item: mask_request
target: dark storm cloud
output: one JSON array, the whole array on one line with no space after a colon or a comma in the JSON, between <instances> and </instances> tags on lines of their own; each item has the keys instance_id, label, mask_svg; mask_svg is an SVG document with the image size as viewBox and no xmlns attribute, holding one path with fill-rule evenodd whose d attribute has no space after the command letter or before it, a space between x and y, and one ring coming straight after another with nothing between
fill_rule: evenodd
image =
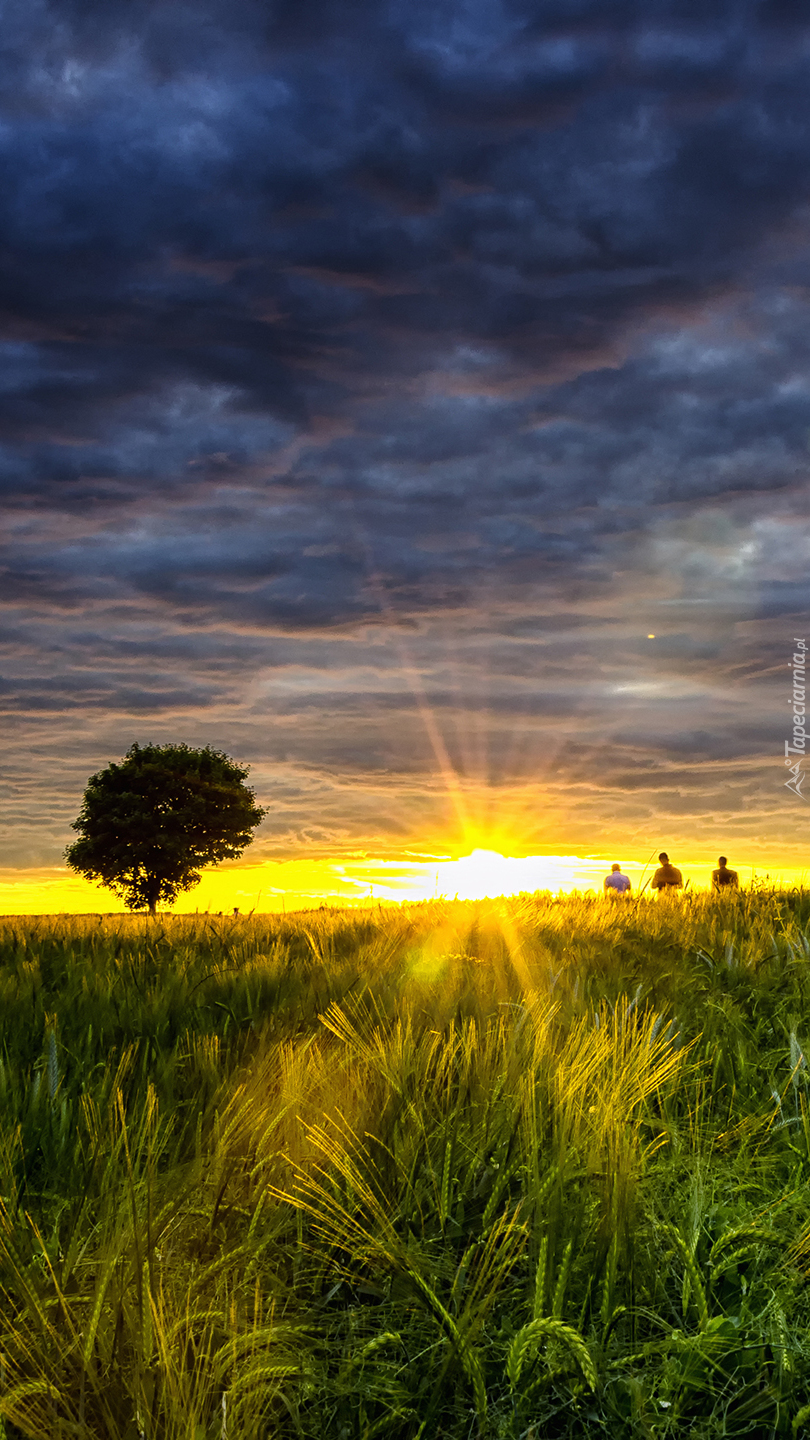
<instances>
[{"instance_id":1,"label":"dark storm cloud","mask_svg":"<svg viewBox=\"0 0 810 1440\"><path fill-rule=\"evenodd\" d=\"M61 1L8 6L0 49L0 483L7 523L0 553L0 598L7 620L0 705L15 736L15 785L23 784L25 744L70 753L73 781L145 732L241 748L261 764L266 785L289 764L277 835L306 835L313 774L325 775L324 834L376 838L382 776L397 790L390 814L413 815L408 786L451 761L467 783L541 782L560 808L582 786L593 827L662 821L703 797L746 814L769 756L779 758L782 695L774 656L807 612L810 262L807 241L810 170L810 26L800 6L764 4L431 1L108 5ZM30 803L44 834L60 835L73 798ZM81 737L59 728L60 715L87 717Z\"/></svg>"}]
</instances>

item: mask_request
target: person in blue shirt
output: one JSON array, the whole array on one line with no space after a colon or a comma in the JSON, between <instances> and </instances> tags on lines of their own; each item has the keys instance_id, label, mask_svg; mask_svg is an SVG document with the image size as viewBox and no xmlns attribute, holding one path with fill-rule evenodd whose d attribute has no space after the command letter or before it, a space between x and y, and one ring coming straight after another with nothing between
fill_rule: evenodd
<instances>
[{"instance_id":1,"label":"person in blue shirt","mask_svg":"<svg viewBox=\"0 0 810 1440\"><path fill-rule=\"evenodd\" d=\"M614 862L609 875L604 878L604 894L615 897L622 895L629 895L631 888L630 878L622 872L619 864Z\"/></svg>"}]
</instances>

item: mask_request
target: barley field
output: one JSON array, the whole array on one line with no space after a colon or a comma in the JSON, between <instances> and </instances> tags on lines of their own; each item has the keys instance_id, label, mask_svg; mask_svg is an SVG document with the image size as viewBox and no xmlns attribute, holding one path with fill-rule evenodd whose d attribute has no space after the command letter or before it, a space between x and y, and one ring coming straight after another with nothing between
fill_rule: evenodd
<instances>
[{"instance_id":1,"label":"barley field","mask_svg":"<svg viewBox=\"0 0 810 1440\"><path fill-rule=\"evenodd\" d=\"M240 918L106 916L0 920L0 1434L37 1440L373 1440L539 1440L543 1437L810 1436L810 1070L803 1051L810 1038L810 893L763 891L623 903L546 895Z\"/></svg>"}]
</instances>

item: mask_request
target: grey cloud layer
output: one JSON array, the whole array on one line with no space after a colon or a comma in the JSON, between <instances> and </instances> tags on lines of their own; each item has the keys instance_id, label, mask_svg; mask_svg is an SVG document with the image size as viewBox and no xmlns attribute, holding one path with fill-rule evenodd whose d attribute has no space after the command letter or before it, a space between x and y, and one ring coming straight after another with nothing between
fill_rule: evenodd
<instances>
[{"instance_id":1,"label":"grey cloud layer","mask_svg":"<svg viewBox=\"0 0 810 1440\"><path fill-rule=\"evenodd\" d=\"M311 842L314 774L324 845L398 836L419 820L408 787L419 774L430 790L443 757L427 710L469 786L542 784L560 817L534 843L644 826L661 816L736 815L741 835L800 843L799 801L779 823L780 678L773 657L808 616L807 470L810 429L808 190L810 179L810 27L791 5L394 3L70 4L10 6L0 51L0 484L7 524L0 554L0 600L7 618L0 704L14 738L7 857L55 858L86 772L146 735L210 740L255 761L271 791L282 766L289 789L265 828L269 845ZM50 784L72 714L84 728L70 739L72 790ZM24 756L46 755L39 800L32 800ZM571 787L581 786L583 814L571 814ZM675 753L699 768L667 768Z\"/></svg>"}]
</instances>

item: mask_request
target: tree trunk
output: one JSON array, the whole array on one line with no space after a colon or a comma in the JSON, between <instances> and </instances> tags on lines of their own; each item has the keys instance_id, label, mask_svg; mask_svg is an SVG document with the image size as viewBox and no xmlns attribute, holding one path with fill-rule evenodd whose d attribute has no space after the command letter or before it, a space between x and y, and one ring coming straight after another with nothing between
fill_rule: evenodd
<instances>
[{"instance_id":1,"label":"tree trunk","mask_svg":"<svg viewBox=\"0 0 810 1440\"><path fill-rule=\"evenodd\" d=\"M148 910L150 917L156 916L156 907L160 892L160 880L154 877L149 877L145 889L145 896L148 906Z\"/></svg>"}]
</instances>

